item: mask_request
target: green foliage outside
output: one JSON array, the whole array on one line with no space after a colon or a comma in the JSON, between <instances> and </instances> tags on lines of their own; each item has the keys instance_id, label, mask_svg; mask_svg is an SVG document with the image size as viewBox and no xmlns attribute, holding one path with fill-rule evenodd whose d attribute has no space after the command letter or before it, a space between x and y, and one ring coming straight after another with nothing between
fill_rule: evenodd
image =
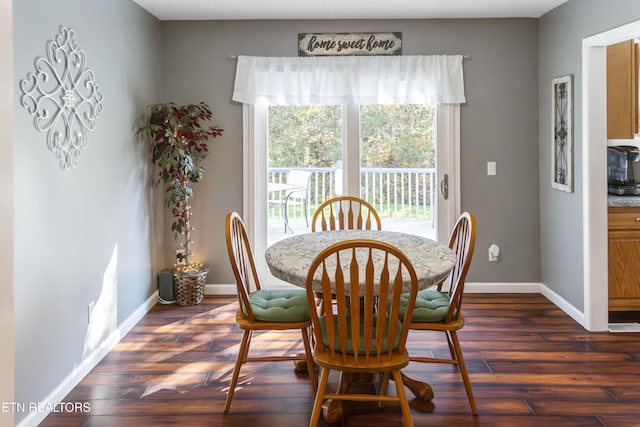
<instances>
[{"instance_id":1,"label":"green foliage outside","mask_svg":"<svg viewBox=\"0 0 640 427\"><path fill-rule=\"evenodd\" d=\"M342 150L341 146L342 130L341 123L342 109L338 106L285 106L283 107L270 107L268 119L269 123L269 167L333 167L341 157Z\"/></svg>"},{"instance_id":2,"label":"green foliage outside","mask_svg":"<svg viewBox=\"0 0 640 427\"><path fill-rule=\"evenodd\" d=\"M434 126L435 106L427 105L363 105L361 109L361 166L397 168L435 167ZM342 158L342 106L284 106L269 108L269 167L333 167Z\"/></svg>"},{"instance_id":3,"label":"green foliage outside","mask_svg":"<svg viewBox=\"0 0 640 427\"><path fill-rule=\"evenodd\" d=\"M361 107L361 166L366 167L379 167L400 168L435 167L434 128L435 106L411 105L368 105Z\"/></svg>"}]
</instances>

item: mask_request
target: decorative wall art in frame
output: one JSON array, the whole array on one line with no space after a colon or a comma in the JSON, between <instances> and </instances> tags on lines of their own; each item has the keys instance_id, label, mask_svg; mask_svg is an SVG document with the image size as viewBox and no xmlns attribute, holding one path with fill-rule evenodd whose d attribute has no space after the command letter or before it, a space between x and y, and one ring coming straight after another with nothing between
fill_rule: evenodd
<instances>
[{"instance_id":1,"label":"decorative wall art in frame","mask_svg":"<svg viewBox=\"0 0 640 427\"><path fill-rule=\"evenodd\" d=\"M552 147L551 154L552 158L551 177L551 184L552 188L567 192L573 192L573 78L572 74L552 79Z\"/></svg>"},{"instance_id":2,"label":"decorative wall art in frame","mask_svg":"<svg viewBox=\"0 0 640 427\"><path fill-rule=\"evenodd\" d=\"M36 129L46 133L47 146L56 156L62 169L66 170L77 166L81 150L87 147L87 132L95 130L96 121L102 110L103 95L94 78L94 72L86 66L86 56L84 51L80 49L73 30L60 25L58 34L46 46L46 57L38 57L35 61L35 71L27 74L26 78L20 81L21 96L20 103L33 116Z\"/></svg>"}]
</instances>

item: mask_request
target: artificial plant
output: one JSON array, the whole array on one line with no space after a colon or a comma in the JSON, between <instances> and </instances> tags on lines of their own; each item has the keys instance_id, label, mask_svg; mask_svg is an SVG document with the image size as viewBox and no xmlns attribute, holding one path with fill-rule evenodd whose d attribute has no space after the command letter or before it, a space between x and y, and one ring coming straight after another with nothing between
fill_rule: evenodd
<instances>
[{"instance_id":1,"label":"artificial plant","mask_svg":"<svg viewBox=\"0 0 640 427\"><path fill-rule=\"evenodd\" d=\"M147 124L138 129L138 133L150 137L152 162L160 168L156 185L163 181L165 188L165 200L173 215L172 230L176 239L181 235L183 236L182 246L184 250L181 262L176 268L183 270L198 270L201 266L192 262L191 215L191 200L193 196L193 184L201 181L206 169L201 163L207 157L208 151L207 140L222 135L223 129L213 125L205 127L206 123L212 120L212 111L206 103L177 105L170 101L149 106L149 118Z\"/></svg>"}]
</instances>

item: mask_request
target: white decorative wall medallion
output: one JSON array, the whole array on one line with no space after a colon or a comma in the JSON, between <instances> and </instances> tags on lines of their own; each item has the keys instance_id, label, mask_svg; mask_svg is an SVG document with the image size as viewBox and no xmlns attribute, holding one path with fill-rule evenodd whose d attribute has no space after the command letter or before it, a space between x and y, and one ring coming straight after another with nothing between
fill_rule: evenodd
<instances>
[{"instance_id":1,"label":"white decorative wall medallion","mask_svg":"<svg viewBox=\"0 0 640 427\"><path fill-rule=\"evenodd\" d=\"M35 61L35 72L27 74L26 78L20 81L20 88L23 93L20 99L21 103L34 118L34 125L40 132L47 132L47 147L57 155L61 168L66 170L77 166L81 150L87 147L87 131L95 130L96 121L102 110L103 95L94 79L94 72L86 66L85 51L79 50L74 31L61 25L60 31L53 41L47 42L46 57L38 57Z\"/></svg>"}]
</instances>

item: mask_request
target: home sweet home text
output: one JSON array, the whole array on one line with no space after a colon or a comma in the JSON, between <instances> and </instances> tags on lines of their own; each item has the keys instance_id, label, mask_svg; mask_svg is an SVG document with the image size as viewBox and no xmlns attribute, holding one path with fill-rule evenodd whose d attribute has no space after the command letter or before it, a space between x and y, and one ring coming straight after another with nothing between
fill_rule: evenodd
<instances>
[{"instance_id":1,"label":"home sweet home text","mask_svg":"<svg viewBox=\"0 0 640 427\"><path fill-rule=\"evenodd\" d=\"M390 33L298 33L298 56L325 56L348 55L402 55L402 34L398 32Z\"/></svg>"}]
</instances>

